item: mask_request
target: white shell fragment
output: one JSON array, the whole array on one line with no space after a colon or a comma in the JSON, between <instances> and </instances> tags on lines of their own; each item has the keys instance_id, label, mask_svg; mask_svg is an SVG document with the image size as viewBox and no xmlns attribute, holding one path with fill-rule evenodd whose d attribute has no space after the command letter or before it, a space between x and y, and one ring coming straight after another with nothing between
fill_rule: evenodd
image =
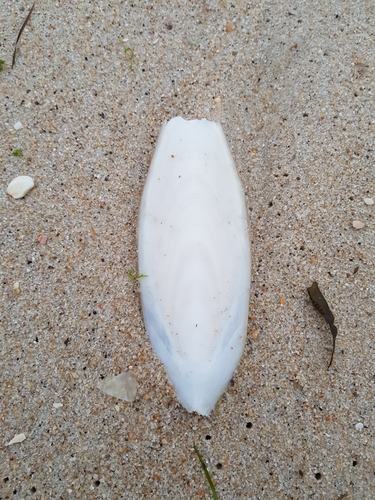
<instances>
[{"instance_id":1,"label":"white shell fragment","mask_svg":"<svg viewBox=\"0 0 375 500\"><path fill-rule=\"evenodd\" d=\"M27 193L29 191L34 187L34 182L32 178L28 176L19 176L14 179L9 184L6 192L16 199L23 198Z\"/></svg>"},{"instance_id":2,"label":"white shell fragment","mask_svg":"<svg viewBox=\"0 0 375 500\"><path fill-rule=\"evenodd\" d=\"M137 389L137 380L135 374L130 371L120 373L120 374L108 380L104 381L100 388L101 391L107 394L117 398L128 402L132 402L135 400Z\"/></svg>"},{"instance_id":3,"label":"white shell fragment","mask_svg":"<svg viewBox=\"0 0 375 500\"><path fill-rule=\"evenodd\" d=\"M179 400L188 411L194 411L207 416L228 384L241 357L246 338L250 283L250 247L246 207L243 190L221 126L206 120L186 121L179 117L173 119L163 127L150 168L143 194L140 211L138 242L139 272L148 276L140 281L144 321L153 347L164 364Z\"/></svg>"},{"instance_id":4,"label":"white shell fragment","mask_svg":"<svg viewBox=\"0 0 375 500\"><path fill-rule=\"evenodd\" d=\"M25 434L21 433L21 434L16 435L10 442L5 445L8 446L13 444L18 443L19 443L23 442L26 438Z\"/></svg>"},{"instance_id":5,"label":"white shell fragment","mask_svg":"<svg viewBox=\"0 0 375 500\"><path fill-rule=\"evenodd\" d=\"M374 200L371 198L364 198L363 200L366 205L372 205L374 204Z\"/></svg>"},{"instance_id":6,"label":"white shell fragment","mask_svg":"<svg viewBox=\"0 0 375 500\"><path fill-rule=\"evenodd\" d=\"M358 220L354 220L352 224L355 229L362 229L364 227L364 223Z\"/></svg>"},{"instance_id":7,"label":"white shell fragment","mask_svg":"<svg viewBox=\"0 0 375 500\"><path fill-rule=\"evenodd\" d=\"M16 130L19 130L23 128L23 127L22 123L18 121L18 123L17 121L14 125L14 129Z\"/></svg>"},{"instance_id":8,"label":"white shell fragment","mask_svg":"<svg viewBox=\"0 0 375 500\"><path fill-rule=\"evenodd\" d=\"M357 431L361 431L362 430L364 426L363 423L360 422L356 424L355 427Z\"/></svg>"},{"instance_id":9,"label":"white shell fragment","mask_svg":"<svg viewBox=\"0 0 375 500\"><path fill-rule=\"evenodd\" d=\"M63 404L61 403L53 403L53 407L57 409L63 406Z\"/></svg>"}]
</instances>

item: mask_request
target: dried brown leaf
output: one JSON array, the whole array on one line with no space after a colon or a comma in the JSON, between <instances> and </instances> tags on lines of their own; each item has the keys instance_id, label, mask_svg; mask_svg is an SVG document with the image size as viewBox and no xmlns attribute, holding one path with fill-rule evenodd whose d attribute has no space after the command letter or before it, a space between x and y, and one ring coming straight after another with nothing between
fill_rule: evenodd
<instances>
[{"instance_id":1,"label":"dried brown leaf","mask_svg":"<svg viewBox=\"0 0 375 500\"><path fill-rule=\"evenodd\" d=\"M333 359L335 348L335 343L337 335L337 328L334 324L334 316L329 307L323 295L318 286L317 282L313 282L312 286L307 289L308 293L312 302L315 307L325 319L330 327L333 339L333 345L331 357L328 368L331 366Z\"/></svg>"}]
</instances>

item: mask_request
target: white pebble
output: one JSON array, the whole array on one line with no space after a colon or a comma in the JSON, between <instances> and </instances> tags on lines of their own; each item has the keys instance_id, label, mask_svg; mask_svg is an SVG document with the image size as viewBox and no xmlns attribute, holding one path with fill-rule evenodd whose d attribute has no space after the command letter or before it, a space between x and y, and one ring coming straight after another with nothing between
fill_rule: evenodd
<instances>
[{"instance_id":1,"label":"white pebble","mask_svg":"<svg viewBox=\"0 0 375 500\"><path fill-rule=\"evenodd\" d=\"M9 184L6 192L12 196L13 198L18 199L24 197L30 189L31 190L34 186L34 182L32 178L28 176L19 176L14 179Z\"/></svg>"},{"instance_id":2,"label":"white pebble","mask_svg":"<svg viewBox=\"0 0 375 500\"><path fill-rule=\"evenodd\" d=\"M107 394L122 400L129 402L133 402L135 398L137 390L137 382L135 374L131 371L127 371L120 374L104 382L99 388L103 392Z\"/></svg>"},{"instance_id":3,"label":"white pebble","mask_svg":"<svg viewBox=\"0 0 375 500\"><path fill-rule=\"evenodd\" d=\"M374 204L374 200L371 198L364 198L363 201L364 201L366 205L372 205Z\"/></svg>"},{"instance_id":4,"label":"white pebble","mask_svg":"<svg viewBox=\"0 0 375 500\"><path fill-rule=\"evenodd\" d=\"M354 220L356 221L352 221L354 222L352 223L354 228L357 229L362 229L364 227L364 223L358 220Z\"/></svg>"},{"instance_id":5,"label":"white pebble","mask_svg":"<svg viewBox=\"0 0 375 500\"><path fill-rule=\"evenodd\" d=\"M362 430L364 426L363 423L357 423L355 426L356 430L360 431L361 430Z\"/></svg>"},{"instance_id":6,"label":"white pebble","mask_svg":"<svg viewBox=\"0 0 375 500\"><path fill-rule=\"evenodd\" d=\"M14 129L17 130L19 130L23 128L23 126L21 122L16 122L14 125Z\"/></svg>"},{"instance_id":7,"label":"white pebble","mask_svg":"<svg viewBox=\"0 0 375 500\"><path fill-rule=\"evenodd\" d=\"M13 288L15 291L20 289L20 283L18 282L16 282L13 284Z\"/></svg>"},{"instance_id":8,"label":"white pebble","mask_svg":"<svg viewBox=\"0 0 375 500\"><path fill-rule=\"evenodd\" d=\"M63 406L63 404L61 403L53 403L53 407L55 408L59 408Z\"/></svg>"},{"instance_id":9,"label":"white pebble","mask_svg":"<svg viewBox=\"0 0 375 500\"><path fill-rule=\"evenodd\" d=\"M21 434L16 435L10 442L5 445L8 446L12 444L23 442L26 438L25 434L21 433Z\"/></svg>"}]
</instances>

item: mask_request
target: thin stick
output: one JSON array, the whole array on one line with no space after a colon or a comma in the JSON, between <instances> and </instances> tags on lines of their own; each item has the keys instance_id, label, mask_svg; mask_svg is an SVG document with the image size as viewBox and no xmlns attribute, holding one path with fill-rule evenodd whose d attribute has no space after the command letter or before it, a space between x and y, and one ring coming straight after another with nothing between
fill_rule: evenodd
<instances>
[{"instance_id":1,"label":"thin stick","mask_svg":"<svg viewBox=\"0 0 375 500\"><path fill-rule=\"evenodd\" d=\"M34 2L23 24L18 34L14 49L12 63L12 70L14 66L15 65L16 55L17 45L24 29L29 20L35 5L35 1L37 0L34 0Z\"/></svg>"}]
</instances>

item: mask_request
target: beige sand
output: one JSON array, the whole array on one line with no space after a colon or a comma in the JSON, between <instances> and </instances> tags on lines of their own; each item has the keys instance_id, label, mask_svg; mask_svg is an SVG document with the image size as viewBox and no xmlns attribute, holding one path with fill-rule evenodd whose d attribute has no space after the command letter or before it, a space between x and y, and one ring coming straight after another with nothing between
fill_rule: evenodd
<instances>
[{"instance_id":1,"label":"beige sand","mask_svg":"<svg viewBox=\"0 0 375 500\"><path fill-rule=\"evenodd\" d=\"M374 277L374 208L362 200L374 196L375 109L374 105L375 23L374 1L199 1L39 1L22 36L15 68L10 70L14 40L31 4L24 1L3 0L0 9L2 30L0 56L7 63L0 75L1 116L0 235L2 285L0 421L1 499L210 499L209 489L193 448L194 441L205 459L221 499L289 499L368 500L374 496L375 480L374 383L375 292ZM140 307L139 284L130 282L126 272L137 269L137 215L143 186L162 122L177 115L211 119L222 123L246 192L252 236L253 273L247 347L229 389L209 419L188 413L178 403L145 333ZM101 380L128 369L135 371L140 386L136 400L132 405L105 395L96 388ZM331 346L329 327L313 308L305 289L316 279L334 313L339 333L333 366L327 371ZM18 175L31 175L36 185L21 201L5 195L8 183ZM26 435L24 442L4 447L17 433ZM353 219L364 222L363 229L353 229ZM12 150L22 148L23 157L12 157Z\"/></svg>"}]
</instances>

